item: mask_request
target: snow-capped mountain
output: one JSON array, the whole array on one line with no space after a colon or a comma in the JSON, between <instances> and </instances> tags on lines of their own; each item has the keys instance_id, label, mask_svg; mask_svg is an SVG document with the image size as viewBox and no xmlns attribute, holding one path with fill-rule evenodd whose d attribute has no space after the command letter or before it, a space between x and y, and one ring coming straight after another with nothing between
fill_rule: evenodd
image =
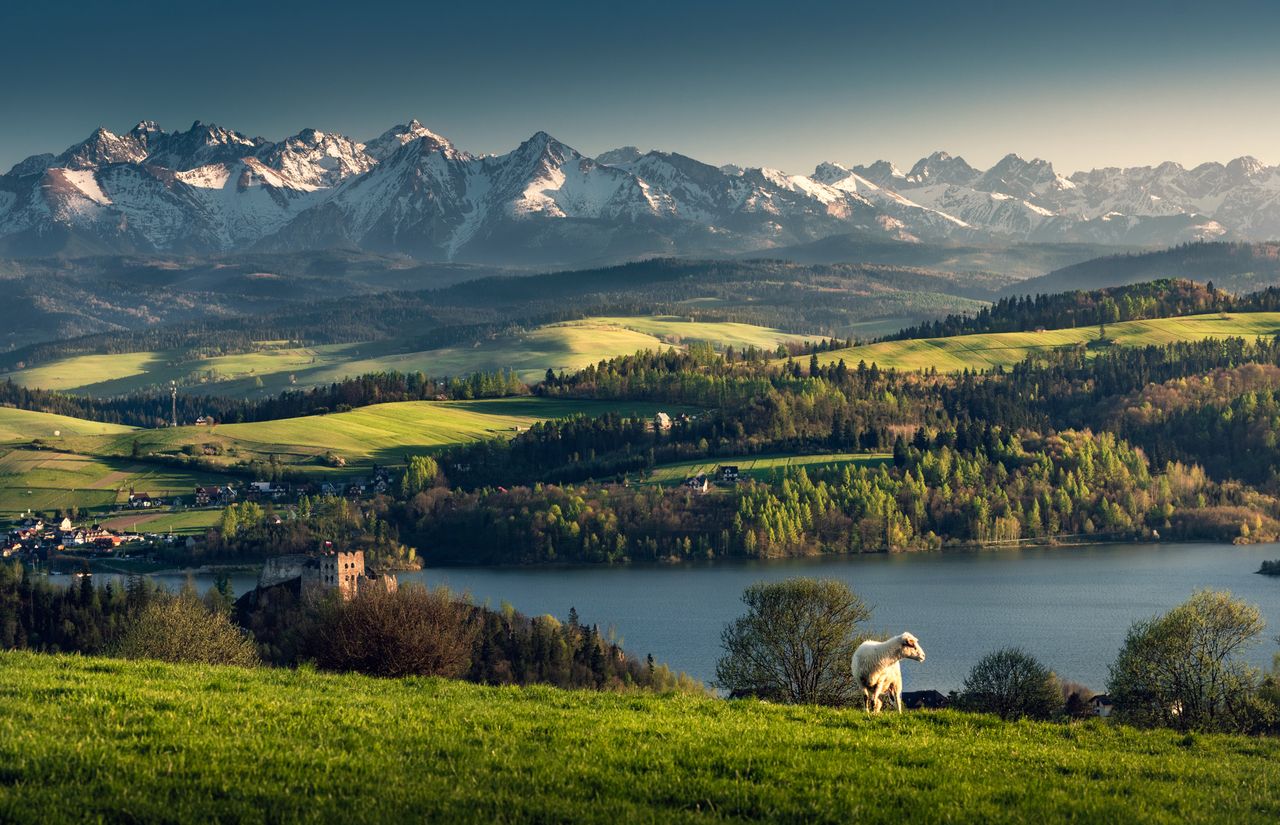
<instances>
[{"instance_id":1,"label":"snow-capped mountain","mask_svg":"<svg viewBox=\"0 0 1280 825\"><path fill-rule=\"evenodd\" d=\"M436 259L519 264L575 264L666 254L711 255L760 252L841 234L906 241L1018 242L1034 241L1164 245L1201 237L1280 238L1280 170L1248 157L1186 169L1176 164L1059 174L1048 161L1009 155L985 171L943 151L921 159L906 172L884 159L861 167L823 162L808 176L734 165L713 166L680 154L623 147L590 158L541 131L503 155L475 156L413 120L365 142L310 128L277 142L198 122L185 131L167 132L148 120L119 135L102 128L64 151L28 157L0 177L0 253L15 255L125 252L202 254L257 249L287 250L350 247Z\"/></svg>"}]
</instances>

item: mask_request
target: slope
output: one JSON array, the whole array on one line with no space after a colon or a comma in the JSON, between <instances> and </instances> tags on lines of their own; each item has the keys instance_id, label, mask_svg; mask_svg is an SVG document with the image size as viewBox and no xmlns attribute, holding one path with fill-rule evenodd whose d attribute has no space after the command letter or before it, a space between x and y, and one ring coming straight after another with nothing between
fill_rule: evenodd
<instances>
[{"instance_id":1,"label":"slope","mask_svg":"<svg viewBox=\"0 0 1280 825\"><path fill-rule=\"evenodd\" d=\"M853 711L689 697L484 687L433 679L392 680L280 670L243 669L0 652L0 739L0 819L13 822L113 820L214 821L277 821L506 821L677 822L712 819L899 824L902 810L921 822L1133 821L1150 822L1273 822L1280 812L1280 740L1219 735L1187 736L1163 730L1141 732L1096 721L1085 724L1011 723L948 711L872 717Z\"/></svg>"},{"instance_id":2,"label":"slope","mask_svg":"<svg viewBox=\"0 0 1280 825\"><path fill-rule=\"evenodd\" d=\"M818 356L823 365L843 360L850 368L862 361L884 368L907 370L936 369L942 372L1010 367L1032 354L1060 348L1085 345L1099 337L1098 327L1083 327L1073 329L965 335L942 338L889 341L832 351ZM1117 345L1156 345L1213 338L1273 336L1280 333L1280 312L1214 314L1122 322L1106 326L1107 338Z\"/></svg>"}]
</instances>

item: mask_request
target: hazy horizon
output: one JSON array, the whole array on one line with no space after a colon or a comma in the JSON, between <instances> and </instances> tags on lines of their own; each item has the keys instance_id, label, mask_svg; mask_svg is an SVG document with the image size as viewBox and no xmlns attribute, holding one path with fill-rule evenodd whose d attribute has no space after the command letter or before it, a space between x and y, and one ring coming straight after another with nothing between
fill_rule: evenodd
<instances>
[{"instance_id":1,"label":"hazy horizon","mask_svg":"<svg viewBox=\"0 0 1280 825\"><path fill-rule=\"evenodd\" d=\"M202 6L158 15L133 0L101 7L54 1L0 12L0 22L14 34L0 58L0 71L15 80L0 87L0 171L38 152L59 152L102 126L119 133L145 118L174 131L198 120L277 140L310 126L364 140L413 117L473 153L503 153L541 129L590 156L626 144L682 153L713 164L734 163L808 173L822 160L851 165L885 158L904 168L940 148L985 169L1010 152L1051 161L1059 172L1176 161L1187 167L1248 155L1276 164L1280 111L1268 105L1280 55L1268 41L1280 20L1280 6L1247 0L1231 0L1211 8L1191 3L1079 3L1069 11L1004 2L918 3L909 18L886 9L801 1L782 9L752 0L726 7L655 0L637 14L573 3L552 9L500 1L482 18L460 9L381 0L361 5L359 16L332 0L262 6L231 0L213 20Z\"/></svg>"}]
</instances>

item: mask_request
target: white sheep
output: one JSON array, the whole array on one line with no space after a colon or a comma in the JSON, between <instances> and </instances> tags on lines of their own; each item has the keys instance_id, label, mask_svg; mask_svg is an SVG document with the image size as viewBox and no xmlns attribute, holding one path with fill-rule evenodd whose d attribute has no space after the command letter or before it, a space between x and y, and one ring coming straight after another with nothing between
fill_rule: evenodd
<instances>
[{"instance_id":1,"label":"white sheep","mask_svg":"<svg viewBox=\"0 0 1280 825\"><path fill-rule=\"evenodd\" d=\"M864 692L864 708L871 712L880 712L882 705L882 696L892 695L896 708L901 712L902 679L900 662L903 658L924 662L925 654L916 637L907 631L883 642L867 641L860 644L853 654L851 665L853 674Z\"/></svg>"}]
</instances>

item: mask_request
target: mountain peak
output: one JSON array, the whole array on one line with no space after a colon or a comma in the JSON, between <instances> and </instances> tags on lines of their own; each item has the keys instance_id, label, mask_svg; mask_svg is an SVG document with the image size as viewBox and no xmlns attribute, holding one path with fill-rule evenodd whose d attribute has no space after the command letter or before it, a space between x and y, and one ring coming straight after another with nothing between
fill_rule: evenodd
<instances>
[{"instance_id":1,"label":"mountain peak","mask_svg":"<svg viewBox=\"0 0 1280 825\"><path fill-rule=\"evenodd\" d=\"M616 165L636 162L644 153L635 146L630 145L610 150L602 153L595 158L596 162L603 165Z\"/></svg>"},{"instance_id":2,"label":"mountain peak","mask_svg":"<svg viewBox=\"0 0 1280 825\"><path fill-rule=\"evenodd\" d=\"M376 160L383 162L406 144L416 141L425 141L432 150L451 147L450 142L427 128L414 117L406 124L399 124L390 128L377 137L365 143L365 152Z\"/></svg>"},{"instance_id":3,"label":"mountain peak","mask_svg":"<svg viewBox=\"0 0 1280 825\"><path fill-rule=\"evenodd\" d=\"M850 170L839 163L831 162L821 162L815 169L811 177L818 182L826 184L830 184L846 178L851 174Z\"/></svg>"},{"instance_id":4,"label":"mountain peak","mask_svg":"<svg viewBox=\"0 0 1280 825\"><path fill-rule=\"evenodd\" d=\"M1232 160L1226 164L1226 169L1233 178L1240 180L1251 180L1267 170L1266 165L1253 156L1242 156Z\"/></svg>"},{"instance_id":5,"label":"mountain peak","mask_svg":"<svg viewBox=\"0 0 1280 825\"><path fill-rule=\"evenodd\" d=\"M908 173L906 179L910 183L921 185L942 183L968 185L981 174L962 158L943 151L935 151L926 158L919 160Z\"/></svg>"}]
</instances>

